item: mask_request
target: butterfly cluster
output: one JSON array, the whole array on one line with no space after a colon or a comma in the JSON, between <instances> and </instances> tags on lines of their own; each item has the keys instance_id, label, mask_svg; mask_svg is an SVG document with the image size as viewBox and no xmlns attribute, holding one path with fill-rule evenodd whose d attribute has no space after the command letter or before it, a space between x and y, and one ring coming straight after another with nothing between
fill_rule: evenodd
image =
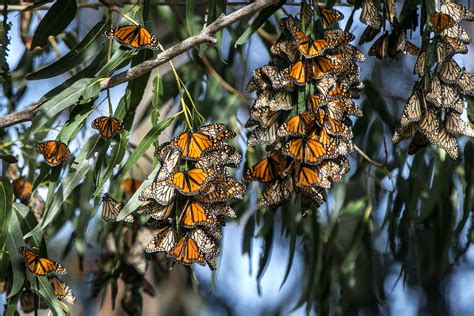
<instances>
[{"instance_id":1,"label":"butterfly cluster","mask_svg":"<svg viewBox=\"0 0 474 316\"><path fill-rule=\"evenodd\" d=\"M454 55L467 53L467 46L472 40L458 22L474 20L474 13L460 4L452 2L440 4L440 12L435 12L430 15L431 26L426 26L424 42L426 43L418 56L413 72L421 78L415 84L411 94L404 108L399 124L392 138L393 144L405 139L411 140L408 150L409 155L431 144L438 146L446 151L452 159L456 159L459 154L458 144L456 137L460 135L474 137L474 131L462 117L465 107L464 94L474 94L474 77L462 69L454 59Z\"/></svg>"},{"instance_id":2,"label":"butterfly cluster","mask_svg":"<svg viewBox=\"0 0 474 316\"><path fill-rule=\"evenodd\" d=\"M269 154L247 170L244 177L246 181L257 181L265 184L266 189L258 203L259 208L278 206L287 202L293 192L298 193L301 200L302 210L305 212L326 202L326 189L331 188L331 183L341 181L343 175L349 171L348 155L352 150L352 122L350 116L361 117L362 111L355 104L351 98L358 98L363 85L360 79L360 67L355 63L365 60L364 55L355 47L348 43L354 39L353 35L333 26L338 21L343 20L343 14L337 10L319 7L313 9L303 1L300 19L292 17L285 18L280 21L282 35L270 49L275 57L274 61L260 68L256 69L247 87L248 92L256 91L257 97L250 112L246 127L255 127L248 135L248 146L264 144ZM314 38L307 34L310 28L318 31L319 37ZM317 12L318 19L314 19Z\"/></svg>"},{"instance_id":3,"label":"butterfly cluster","mask_svg":"<svg viewBox=\"0 0 474 316\"><path fill-rule=\"evenodd\" d=\"M241 155L231 146L225 142L237 135L224 124L208 124L195 130L185 131L176 136L172 141L163 144L155 150L155 155L161 163L161 167L153 183L142 191L138 199L143 203L136 213L149 215L152 223L156 224L158 231L145 249L146 253L164 252L176 262L188 265L194 263L202 265L208 264L213 271L216 267L215 259L219 254L217 242L221 237L221 229L228 218L235 218L235 213L227 204L230 200L242 198L245 192L245 187L234 178L228 174L227 167L237 167L241 160Z\"/></svg>"},{"instance_id":4,"label":"butterfly cluster","mask_svg":"<svg viewBox=\"0 0 474 316\"><path fill-rule=\"evenodd\" d=\"M25 261L25 265L28 271L37 276L47 277L50 282L54 292L58 299L63 300L71 304L74 304L76 299L71 290L69 286L64 283L57 275L63 275L67 273L66 269L62 265L57 262L47 258L43 258L37 255L33 250L26 247L20 247L19 250L20 255L24 257ZM29 292L27 290L25 293Z\"/></svg>"},{"instance_id":5,"label":"butterfly cluster","mask_svg":"<svg viewBox=\"0 0 474 316\"><path fill-rule=\"evenodd\" d=\"M418 47L406 39L406 35L399 22L396 12L395 1L393 0L388 0L384 2L384 12L380 13L378 8L373 0L364 0L361 4L361 8L360 21L367 26L360 38L359 45L372 40L380 31L385 24L381 14L385 15L390 23L391 31L386 31L380 36L377 39L370 48L368 54L370 56L374 56L381 59L388 57L394 58L400 53L417 56L420 51Z\"/></svg>"}]
</instances>

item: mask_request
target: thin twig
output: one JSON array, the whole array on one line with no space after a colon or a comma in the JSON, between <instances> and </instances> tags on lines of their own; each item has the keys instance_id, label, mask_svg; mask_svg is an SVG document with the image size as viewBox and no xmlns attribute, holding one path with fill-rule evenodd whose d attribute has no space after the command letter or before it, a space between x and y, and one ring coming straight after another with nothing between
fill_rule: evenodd
<instances>
[{"instance_id":1,"label":"thin twig","mask_svg":"<svg viewBox=\"0 0 474 316\"><path fill-rule=\"evenodd\" d=\"M160 53L153 59L147 60L121 73L101 81L101 90L104 90L139 77L149 72L153 69L171 60L175 57L188 51L189 50L202 44L209 43L215 44L217 41L214 36L217 32L230 25L248 16L256 13L277 2L276 0L259 0L255 2L239 9L228 15L222 15L212 23L206 27L199 33L180 42ZM0 117L0 128L4 128L10 126L27 121L31 121L32 119L41 108L41 104L36 104L16 112Z\"/></svg>"},{"instance_id":2,"label":"thin twig","mask_svg":"<svg viewBox=\"0 0 474 316\"><path fill-rule=\"evenodd\" d=\"M379 162L374 161L373 159L368 156L365 152L356 145L354 145L354 150L363 158L370 164L376 167L383 169L383 170L389 179L391 179L391 175L384 164Z\"/></svg>"},{"instance_id":3,"label":"thin twig","mask_svg":"<svg viewBox=\"0 0 474 316\"><path fill-rule=\"evenodd\" d=\"M233 94L238 96L243 102L248 102L249 98L244 95L238 90L235 88L222 77L214 68L209 61L205 55L201 59L209 72L214 78L218 80L221 85L229 92Z\"/></svg>"}]
</instances>

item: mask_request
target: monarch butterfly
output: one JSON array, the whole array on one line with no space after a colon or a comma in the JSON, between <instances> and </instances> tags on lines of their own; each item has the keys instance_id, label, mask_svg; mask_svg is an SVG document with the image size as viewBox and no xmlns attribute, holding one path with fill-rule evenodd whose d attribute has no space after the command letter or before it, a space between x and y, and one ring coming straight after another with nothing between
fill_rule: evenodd
<instances>
[{"instance_id":1,"label":"monarch butterfly","mask_svg":"<svg viewBox=\"0 0 474 316\"><path fill-rule=\"evenodd\" d=\"M293 191L292 186L291 178L287 178L285 179L279 179L274 182L262 196L257 203L257 207L259 208L272 207L276 207L285 203L289 198L292 191Z\"/></svg>"},{"instance_id":2,"label":"monarch butterfly","mask_svg":"<svg viewBox=\"0 0 474 316\"><path fill-rule=\"evenodd\" d=\"M442 63L441 68L438 75L440 79L444 82L449 84L453 84L457 86L464 92L471 92L474 88L474 77L470 74L462 70L456 62L452 59L448 59Z\"/></svg>"},{"instance_id":3,"label":"monarch butterfly","mask_svg":"<svg viewBox=\"0 0 474 316\"><path fill-rule=\"evenodd\" d=\"M456 25L450 28L443 30L440 34L442 38L448 38L457 39L461 41L466 44L467 44L471 43L471 39L467 33L461 26L456 24Z\"/></svg>"},{"instance_id":4,"label":"monarch butterfly","mask_svg":"<svg viewBox=\"0 0 474 316\"><path fill-rule=\"evenodd\" d=\"M243 179L247 181L254 180L264 183L267 183L273 181L278 177L282 163L283 158L278 151L272 151L270 155L256 163L255 165L248 169L247 169Z\"/></svg>"},{"instance_id":5,"label":"monarch butterfly","mask_svg":"<svg viewBox=\"0 0 474 316\"><path fill-rule=\"evenodd\" d=\"M273 55L276 55L281 57L286 58L290 61L294 61L298 56L298 48L297 44L292 41L284 40L279 39L271 46L270 51Z\"/></svg>"},{"instance_id":6,"label":"monarch butterfly","mask_svg":"<svg viewBox=\"0 0 474 316\"><path fill-rule=\"evenodd\" d=\"M140 195L138 199L141 201L146 201L152 199L158 203L162 205L169 205L173 200L175 196L175 188L169 184L168 184L166 180L162 180L158 181L155 181L149 186L144 189Z\"/></svg>"},{"instance_id":7,"label":"monarch butterfly","mask_svg":"<svg viewBox=\"0 0 474 316\"><path fill-rule=\"evenodd\" d=\"M339 69L339 65L333 62L329 57L320 56L310 60L298 61L291 66L290 76L294 83L298 85L304 85L314 79L319 79L338 69Z\"/></svg>"},{"instance_id":8,"label":"monarch butterfly","mask_svg":"<svg viewBox=\"0 0 474 316\"><path fill-rule=\"evenodd\" d=\"M350 57L353 61L360 62L362 62L366 60L364 53L361 51L356 47L350 44L346 43L347 44L340 45L337 50L341 53L345 54Z\"/></svg>"},{"instance_id":9,"label":"monarch butterfly","mask_svg":"<svg viewBox=\"0 0 474 316\"><path fill-rule=\"evenodd\" d=\"M414 70L414 74L416 74L420 76L421 77L423 77L425 73L425 66L426 58L426 54L425 52L421 52L418 56L415 65Z\"/></svg>"},{"instance_id":10,"label":"monarch butterfly","mask_svg":"<svg viewBox=\"0 0 474 316\"><path fill-rule=\"evenodd\" d=\"M105 31L105 36L108 38L112 38L116 40L121 44L125 46L129 47L133 49L148 48L153 49L159 49L159 45L158 41L154 35L146 28L140 25L122 25L115 27L111 28Z\"/></svg>"},{"instance_id":11,"label":"monarch butterfly","mask_svg":"<svg viewBox=\"0 0 474 316\"><path fill-rule=\"evenodd\" d=\"M192 200L188 200L180 216L179 222L183 227L190 228L194 227L197 225L212 226L215 222L215 217L210 214L204 207L202 204L197 201Z\"/></svg>"},{"instance_id":12,"label":"monarch butterfly","mask_svg":"<svg viewBox=\"0 0 474 316\"><path fill-rule=\"evenodd\" d=\"M378 12L378 9L375 4L372 0L366 0L362 2L361 8L362 10L360 16L360 21L365 24L370 26L375 29L379 29L382 25L382 20Z\"/></svg>"},{"instance_id":13,"label":"monarch butterfly","mask_svg":"<svg viewBox=\"0 0 474 316\"><path fill-rule=\"evenodd\" d=\"M340 97L335 99L334 99L327 103L326 107L330 113L333 113L336 108L343 110L343 114L350 115L358 117L362 117L363 115L362 109L355 104L350 98Z\"/></svg>"},{"instance_id":14,"label":"monarch butterfly","mask_svg":"<svg viewBox=\"0 0 474 316\"><path fill-rule=\"evenodd\" d=\"M16 198L22 201L27 201L31 197L32 191L32 183L28 180L22 177L20 177L12 181L13 192Z\"/></svg>"},{"instance_id":15,"label":"monarch butterfly","mask_svg":"<svg viewBox=\"0 0 474 316\"><path fill-rule=\"evenodd\" d=\"M326 29L333 25L335 22L340 21L344 19L344 15L339 11L335 9L332 8L318 7L318 14L320 18L320 20L324 28Z\"/></svg>"},{"instance_id":16,"label":"monarch butterfly","mask_svg":"<svg viewBox=\"0 0 474 316\"><path fill-rule=\"evenodd\" d=\"M215 216L220 216L226 218L236 218L236 214L234 210L229 206L224 203L214 203L216 204L208 205L208 211Z\"/></svg>"},{"instance_id":17,"label":"monarch butterfly","mask_svg":"<svg viewBox=\"0 0 474 316\"><path fill-rule=\"evenodd\" d=\"M168 178L171 174L175 172L178 165L179 160L181 156L181 152L174 147L169 144L171 143L166 143L166 148L161 146L157 149L155 154L161 162L161 166L155 181L160 181Z\"/></svg>"},{"instance_id":18,"label":"monarch butterfly","mask_svg":"<svg viewBox=\"0 0 474 316\"><path fill-rule=\"evenodd\" d=\"M324 189L319 187L311 188L305 190L301 190L301 208L302 216L305 217L310 214L313 209L317 208L326 201L326 193Z\"/></svg>"},{"instance_id":19,"label":"monarch butterfly","mask_svg":"<svg viewBox=\"0 0 474 316\"><path fill-rule=\"evenodd\" d=\"M445 30L454 26L455 25L455 21L450 15L443 13L437 12L433 12L430 16L430 21L433 27L434 32L439 33Z\"/></svg>"},{"instance_id":20,"label":"monarch butterfly","mask_svg":"<svg viewBox=\"0 0 474 316\"><path fill-rule=\"evenodd\" d=\"M460 114L459 113L451 112L452 113L447 113L446 118L446 122L445 127L446 131L452 134L460 134L465 135L469 137L474 137L474 129L473 129L463 120L462 119Z\"/></svg>"},{"instance_id":21,"label":"monarch butterfly","mask_svg":"<svg viewBox=\"0 0 474 316\"><path fill-rule=\"evenodd\" d=\"M219 255L219 249L211 238L207 236L207 235L202 229L198 228L195 228L190 231L190 236L196 243L201 253L202 253L207 257L211 257L211 258L215 257Z\"/></svg>"},{"instance_id":22,"label":"monarch butterfly","mask_svg":"<svg viewBox=\"0 0 474 316\"><path fill-rule=\"evenodd\" d=\"M417 131L418 124L416 123L411 123L403 127L402 125L401 125L396 128L393 136L392 137L392 142L395 144L399 143L402 139L409 139L413 138Z\"/></svg>"},{"instance_id":23,"label":"monarch butterfly","mask_svg":"<svg viewBox=\"0 0 474 316\"><path fill-rule=\"evenodd\" d=\"M332 47L336 47L340 45L345 44L354 40L355 36L352 34L344 31L338 28L330 30L325 30L323 38L330 43Z\"/></svg>"},{"instance_id":24,"label":"monarch butterfly","mask_svg":"<svg viewBox=\"0 0 474 316\"><path fill-rule=\"evenodd\" d=\"M437 115L435 110L428 108L424 115L420 121L418 126L418 130L424 134L430 139L432 139L434 135L438 133L439 127Z\"/></svg>"},{"instance_id":25,"label":"monarch butterfly","mask_svg":"<svg viewBox=\"0 0 474 316\"><path fill-rule=\"evenodd\" d=\"M26 247L19 247L19 253L25 258L26 262L26 268L32 273L38 276L46 276L51 274L55 274L62 275L67 273L66 269L60 264L52 260L45 258L40 257L34 252L30 249Z\"/></svg>"},{"instance_id":26,"label":"monarch butterfly","mask_svg":"<svg viewBox=\"0 0 474 316\"><path fill-rule=\"evenodd\" d=\"M206 204L224 202L228 201L232 199L238 199L242 198L246 191L245 187L242 183L238 182L232 177L223 177L221 178L217 178L209 182L201 192L194 196L194 199Z\"/></svg>"},{"instance_id":27,"label":"monarch butterfly","mask_svg":"<svg viewBox=\"0 0 474 316\"><path fill-rule=\"evenodd\" d=\"M242 157L240 153L235 151L233 147L229 145L224 145L224 146L216 149L210 150L203 154L201 158L195 165L195 167L200 168L207 168L214 167L227 166L235 168L240 164Z\"/></svg>"},{"instance_id":28,"label":"monarch butterfly","mask_svg":"<svg viewBox=\"0 0 474 316\"><path fill-rule=\"evenodd\" d=\"M300 7L300 18L302 25L307 26L311 23L313 15L313 11L312 6L306 3L306 1L302 1Z\"/></svg>"},{"instance_id":29,"label":"monarch butterfly","mask_svg":"<svg viewBox=\"0 0 474 316\"><path fill-rule=\"evenodd\" d=\"M314 117L310 111L303 111L303 112L292 117L288 121L281 125L278 132L279 136L283 137L287 135L296 136L302 136L307 135L309 131L314 125Z\"/></svg>"},{"instance_id":30,"label":"monarch butterfly","mask_svg":"<svg viewBox=\"0 0 474 316\"><path fill-rule=\"evenodd\" d=\"M432 143L437 145L446 151L451 158L453 159L457 159L459 155L459 151L457 142L455 137L444 128L434 135L433 139L431 139Z\"/></svg>"},{"instance_id":31,"label":"monarch butterfly","mask_svg":"<svg viewBox=\"0 0 474 316\"><path fill-rule=\"evenodd\" d=\"M105 138L111 138L115 136L116 134L120 133L124 130L124 126L122 124L117 118L110 116L101 116L93 120L91 127L98 130L100 135Z\"/></svg>"},{"instance_id":32,"label":"monarch butterfly","mask_svg":"<svg viewBox=\"0 0 474 316\"><path fill-rule=\"evenodd\" d=\"M220 123L213 123L215 124L211 124L205 125L199 128L198 131L220 142L231 139L236 137L237 135L234 131L230 130L227 125Z\"/></svg>"},{"instance_id":33,"label":"monarch butterfly","mask_svg":"<svg viewBox=\"0 0 474 316\"><path fill-rule=\"evenodd\" d=\"M172 140L172 144L178 148L181 152L183 158L192 160L196 160L200 158L203 152L217 146L217 141L209 136L199 132L188 131L182 133Z\"/></svg>"},{"instance_id":34,"label":"monarch butterfly","mask_svg":"<svg viewBox=\"0 0 474 316\"><path fill-rule=\"evenodd\" d=\"M152 215L151 216L154 220L161 221L165 220L169 218L174 208L174 203L170 203L169 205L162 205L153 200L149 200L140 206L140 207L137 211L138 214Z\"/></svg>"},{"instance_id":35,"label":"monarch butterfly","mask_svg":"<svg viewBox=\"0 0 474 316\"><path fill-rule=\"evenodd\" d=\"M410 124L410 123L419 121L421 118L422 113L421 112L421 108L422 108L421 104L424 100L423 96L416 91L415 90L409 98L404 108L400 123L403 126ZM427 106L423 103L423 109Z\"/></svg>"},{"instance_id":36,"label":"monarch butterfly","mask_svg":"<svg viewBox=\"0 0 474 316\"><path fill-rule=\"evenodd\" d=\"M185 195L194 195L200 191L208 181L215 177L215 170L208 168L196 168L183 172L177 172L171 177L167 179L168 184L174 186L181 193Z\"/></svg>"},{"instance_id":37,"label":"monarch butterfly","mask_svg":"<svg viewBox=\"0 0 474 316\"><path fill-rule=\"evenodd\" d=\"M272 111L267 107L259 107L255 108L255 107L251 109L250 114L250 119L246 122L246 127L249 127L257 124L265 128L269 127L270 126L276 122L279 116L279 111Z\"/></svg>"},{"instance_id":38,"label":"monarch butterfly","mask_svg":"<svg viewBox=\"0 0 474 316\"><path fill-rule=\"evenodd\" d=\"M293 101L292 95L289 91L283 90L276 90L278 91L270 90L266 90L257 94L257 98L254 103L253 107L255 108L268 107L272 111L291 110L293 106Z\"/></svg>"},{"instance_id":39,"label":"monarch butterfly","mask_svg":"<svg viewBox=\"0 0 474 316\"><path fill-rule=\"evenodd\" d=\"M48 165L52 166L56 166L60 164L64 161L68 161L71 157L71 153L67 145L59 141L53 140L47 140L49 141L44 141L36 145L35 149L38 153L42 154L45 161Z\"/></svg>"},{"instance_id":40,"label":"monarch butterfly","mask_svg":"<svg viewBox=\"0 0 474 316\"><path fill-rule=\"evenodd\" d=\"M385 2L384 3L384 8L385 6L387 16L390 23L392 24L396 23L396 17L397 17L395 1L397 0L389 0Z\"/></svg>"},{"instance_id":41,"label":"monarch butterfly","mask_svg":"<svg viewBox=\"0 0 474 316\"><path fill-rule=\"evenodd\" d=\"M143 182L140 180L129 178L127 179L125 179L122 183L122 187L124 191L127 198L128 199L130 199L135 193L139 188Z\"/></svg>"},{"instance_id":42,"label":"monarch butterfly","mask_svg":"<svg viewBox=\"0 0 474 316\"><path fill-rule=\"evenodd\" d=\"M296 186L305 188L308 187L318 186L326 188L330 188L331 184L329 180L325 177L321 177L319 173L319 168L316 166L306 166L296 162L295 165L295 182Z\"/></svg>"},{"instance_id":43,"label":"monarch butterfly","mask_svg":"<svg viewBox=\"0 0 474 316\"><path fill-rule=\"evenodd\" d=\"M326 114L326 112L322 109L318 109L316 117L319 125L326 130L328 134L336 136L340 136L348 140L352 138L352 133L350 129L343 123L338 120L338 119Z\"/></svg>"},{"instance_id":44,"label":"monarch butterfly","mask_svg":"<svg viewBox=\"0 0 474 316\"><path fill-rule=\"evenodd\" d=\"M326 145L314 139L310 139L298 138L289 141L283 151L284 154L298 160L298 161L310 164L317 164L324 159L331 158L336 155L336 146L331 144L331 146Z\"/></svg>"},{"instance_id":45,"label":"monarch butterfly","mask_svg":"<svg viewBox=\"0 0 474 316\"><path fill-rule=\"evenodd\" d=\"M278 139L277 131L280 125L276 122L267 128L266 128L259 126L249 133L248 136L247 142L248 146L254 146L258 144L271 144L275 143Z\"/></svg>"},{"instance_id":46,"label":"monarch butterfly","mask_svg":"<svg viewBox=\"0 0 474 316\"><path fill-rule=\"evenodd\" d=\"M172 226L167 226L156 235L148 244L145 249L145 253L165 252L169 252L176 244L177 238L177 233Z\"/></svg>"},{"instance_id":47,"label":"monarch butterfly","mask_svg":"<svg viewBox=\"0 0 474 316\"><path fill-rule=\"evenodd\" d=\"M331 48L331 44L325 39L319 39L315 40L308 36L300 30L295 27L291 31L292 34L296 41L299 50L302 55L306 58L313 58L322 54L326 49Z\"/></svg>"},{"instance_id":48,"label":"monarch butterfly","mask_svg":"<svg viewBox=\"0 0 474 316\"><path fill-rule=\"evenodd\" d=\"M370 48L368 54L370 56L375 56L380 59L382 59L386 58L388 51L389 37L388 33L384 33L384 34L380 36Z\"/></svg>"},{"instance_id":49,"label":"monarch butterfly","mask_svg":"<svg viewBox=\"0 0 474 316\"><path fill-rule=\"evenodd\" d=\"M292 91L294 87L293 86L287 70L280 70L276 67L272 65L266 65L256 69L252 77L247 86L247 90L249 93L255 91L261 91L270 89L275 90L285 90Z\"/></svg>"},{"instance_id":50,"label":"monarch butterfly","mask_svg":"<svg viewBox=\"0 0 474 316\"><path fill-rule=\"evenodd\" d=\"M337 84L336 79L332 76L326 76L317 82L315 86L316 88L322 96L326 96L329 90L333 88Z\"/></svg>"},{"instance_id":51,"label":"monarch butterfly","mask_svg":"<svg viewBox=\"0 0 474 316\"><path fill-rule=\"evenodd\" d=\"M441 4L441 12L450 16L453 20L457 22L462 21L473 21L474 19L474 12L465 7L461 4L454 2L444 2L442 3Z\"/></svg>"},{"instance_id":52,"label":"monarch butterfly","mask_svg":"<svg viewBox=\"0 0 474 316\"><path fill-rule=\"evenodd\" d=\"M459 102L460 98L459 91L453 87L448 85L442 84L438 78L434 78L430 84L430 89L426 96L426 100L432 103L438 107L447 107L455 109L459 112ZM464 107L464 105L461 106Z\"/></svg>"},{"instance_id":53,"label":"monarch butterfly","mask_svg":"<svg viewBox=\"0 0 474 316\"><path fill-rule=\"evenodd\" d=\"M447 43L448 46L449 44L451 54L455 53L462 54L466 54L468 51L468 47L465 42L462 41L458 38L444 37L443 39L439 41L439 42L443 41Z\"/></svg>"},{"instance_id":54,"label":"monarch butterfly","mask_svg":"<svg viewBox=\"0 0 474 316\"><path fill-rule=\"evenodd\" d=\"M415 45L407 40L404 32L401 32L398 37L398 41L395 55L400 50L403 54L416 56L420 53L420 49Z\"/></svg>"},{"instance_id":55,"label":"monarch butterfly","mask_svg":"<svg viewBox=\"0 0 474 316\"><path fill-rule=\"evenodd\" d=\"M53 288L53 291L55 295L58 299L63 300L68 303L70 304L74 304L76 300L76 298L73 293L70 287L64 282L62 280L55 276L48 276L48 280L49 280Z\"/></svg>"},{"instance_id":56,"label":"monarch butterfly","mask_svg":"<svg viewBox=\"0 0 474 316\"><path fill-rule=\"evenodd\" d=\"M186 235L178 241L176 245L171 248L168 254L171 257L175 259L173 261L185 264L185 265L189 265L195 262L201 265L205 265L205 256L201 253L195 240L194 240L188 235Z\"/></svg>"},{"instance_id":57,"label":"monarch butterfly","mask_svg":"<svg viewBox=\"0 0 474 316\"><path fill-rule=\"evenodd\" d=\"M106 193L104 193L102 197L102 210L101 214L103 219L108 222L116 222L118 216L120 212L123 207L123 204L117 201L111 197ZM132 215L130 214L124 218L123 221L129 223L133 223L134 219Z\"/></svg>"}]
</instances>

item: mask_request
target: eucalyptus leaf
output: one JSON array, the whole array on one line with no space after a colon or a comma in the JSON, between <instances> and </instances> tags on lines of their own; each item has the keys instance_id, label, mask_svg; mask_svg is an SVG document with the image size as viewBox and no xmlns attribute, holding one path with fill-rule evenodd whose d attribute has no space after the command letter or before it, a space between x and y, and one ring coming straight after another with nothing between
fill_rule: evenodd
<instances>
[{"instance_id":1,"label":"eucalyptus leaf","mask_svg":"<svg viewBox=\"0 0 474 316\"><path fill-rule=\"evenodd\" d=\"M2 247L3 248L9 227L10 219L13 207L13 199L14 199L12 186L10 180L5 177L0 177L0 237L0 251Z\"/></svg>"}]
</instances>

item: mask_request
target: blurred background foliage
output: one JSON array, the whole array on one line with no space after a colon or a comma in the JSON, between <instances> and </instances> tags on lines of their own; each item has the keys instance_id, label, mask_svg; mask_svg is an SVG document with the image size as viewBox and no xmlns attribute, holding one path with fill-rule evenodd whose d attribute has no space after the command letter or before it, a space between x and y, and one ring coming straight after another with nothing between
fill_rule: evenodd
<instances>
[{"instance_id":1,"label":"blurred background foliage","mask_svg":"<svg viewBox=\"0 0 474 316\"><path fill-rule=\"evenodd\" d=\"M235 11L247 3L221 1L117 1L91 2L60 0L56 2L2 2L0 72L1 84L0 115L6 115L41 102L42 110L27 122L0 129L0 153L2 176L0 184L0 301L9 315L24 311L19 306L26 279L39 296L33 295L34 306L42 307L41 302L60 315L65 307L54 296L48 283L26 272L17 248L25 244L39 249L41 254L60 261L70 271L64 280L72 287L78 301L66 309L73 314L121 313L138 314L289 314L402 314L465 315L474 313L474 253L471 248L474 187L474 146L471 139L461 139L461 157L453 161L441 151L432 147L409 157L406 144L393 146L390 140L416 77L411 73L416 58L408 56L378 60L369 57L361 67L365 88L358 103L365 115L354 122L354 143L372 159L385 167L378 167L354 152L350 157L351 172L328 192L328 202L305 219L294 202L276 210L255 208L260 188L251 183L245 199L233 204L239 218L225 227L217 273L200 267L186 268L175 266L171 271L164 256L154 256L144 274L133 275L138 270L131 247L139 241L140 222L129 228L120 223L106 223L100 219L100 197L105 192L125 203L130 199L124 192L122 182L126 179L146 180L158 164L152 153L155 146L170 139L183 124L183 116L174 116L180 110L180 100L190 101L179 88L169 65L165 64L138 78L105 91L100 91L100 80L153 57L151 50L134 52L109 41L102 34L107 27L127 23L117 11L144 23L166 48L198 32L222 14ZM174 59L173 64L207 122L224 122L239 134L233 143L246 158L235 174L239 180L245 167L252 165L262 157L262 151L246 148L246 131L243 126L254 97L245 93L245 87L254 69L269 62L269 46L278 38L278 19L289 14L298 15L299 3L281 1L219 32L217 45L202 45ZM57 139L69 144L73 155L72 163L52 168L45 165L33 149L34 144L46 139ZM100 138L90 127L91 120L107 111L108 100L127 131L110 140ZM329 1L347 16L340 24L359 38L365 27L359 23L360 4L358 0L354 4ZM14 200L11 181L20 175L33 183L33 196L27 201ZM399 11L417 7L417 14L427 14L426 6L435 6L435 1L413 0L395 3ZM472 73L474 65L470 53L462 56L461 65ZM420 34L415 30L407 36L416 44L420 45ZM466 24L467 33L474 34L473 25ZM371 44L357 46L366 53Z\"/></svg>"}]
</instances>

